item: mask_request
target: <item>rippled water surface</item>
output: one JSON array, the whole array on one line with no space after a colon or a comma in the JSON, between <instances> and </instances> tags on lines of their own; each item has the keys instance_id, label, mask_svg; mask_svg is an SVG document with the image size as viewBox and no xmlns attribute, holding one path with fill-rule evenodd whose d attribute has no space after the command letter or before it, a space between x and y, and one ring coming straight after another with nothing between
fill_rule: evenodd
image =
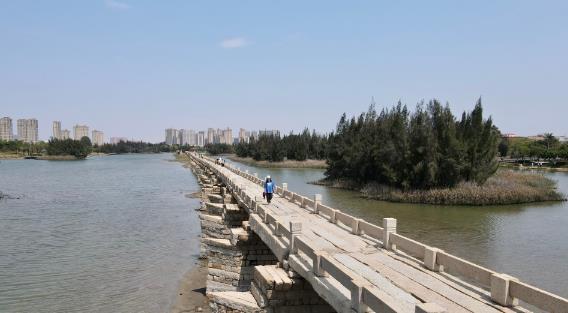
<instances>
[{"instance_id":1,"label":"rippled water surface","mask_svg":"<svg viewBox=\"0 0 568 313\"><path fill-rule=\"evenodd\" d=\"M536 286L568 298L568 202L551 202L534 204L480 207L476 206L444 206L392 203L388 202L362 199L360 193L313 185L306 183L323 178L323 170L311 169L266 169L237 164L242 169L249 169L251 173L257 173L262 177L270 174L278 185L284 182L288 183L289 190L305 195L322 194L324 203L348 213L379 225L384 217L392 217L397 218L399 232L412 238L498 271L508 273ZM558 187L564 194L568 194L568 172L544 174L558 182Z\"/></svg>"},{"instance_id":2,"label":"rippled water surface","mask_svg":"<svg viewBox=\"0 0 568 313\"><path fill-rule=\"evenodd\" d=\"M81 161L0 160L0 191L20 198L0 201L0 312L167 312L175 297L179 281L183 274L193 266L199 247L198 235L200 231L198 218L194 210L199 200L186 198L185 194L198 190L198 186L192 173L174 161L171 154L153 155L127 155L99 157Z\"/></svg>"}]
</instances>

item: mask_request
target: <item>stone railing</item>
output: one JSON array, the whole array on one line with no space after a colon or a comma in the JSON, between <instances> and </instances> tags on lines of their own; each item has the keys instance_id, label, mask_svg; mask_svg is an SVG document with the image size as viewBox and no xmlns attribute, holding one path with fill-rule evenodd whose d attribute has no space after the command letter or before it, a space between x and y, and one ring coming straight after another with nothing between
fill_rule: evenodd
<instances>
[{"instance_id":1,"label":"stone railing","mask_svg":"<svg viewBox=\"0 0 568 313\"><path fill-rule=\"evenodd\" d=\"M281 197L299 205L312 213L320 215L340 227L350 231L354 234L367 237L377 241L387 250L403 252L421 262L425 268L434 271L441 271L464 278L489 291L493 301L504 306L516 306L519 300L549 312L568 312L568 300L525 283L509 275L498 273L438 249L396 233L397 220L393 218L384 218L382 227L367 222L321 203L322 197L318 194L314 195L313 200L302 196L288 190L288 186L285 182L281 187L276 187L276 193ZM376 312L395 312L396 304L384 300L389 297L361 279L352 279L356 275L323 252L314 250L306 240L301 237L301 222L290 222L290 225L283 225L256 203L255 199L245 198L254 213L258 213L265 223L273 226L275 236L287 238L289 253L293 255L300 252L312 260L314 275L319 276L331 276L351 292L352 308L363 313L367 307ZM212 170L239 193L244 191L241 186L237 186L217 168L212 166L213 162L205 157L201 158L191 155L195 159ZM256 173L252 175L229 164L225 164L225 168L261 186L264 180L258 178ZM442 308L432 303L417 305L416 312L443 312Z\"/></svg>"}]
</instances>

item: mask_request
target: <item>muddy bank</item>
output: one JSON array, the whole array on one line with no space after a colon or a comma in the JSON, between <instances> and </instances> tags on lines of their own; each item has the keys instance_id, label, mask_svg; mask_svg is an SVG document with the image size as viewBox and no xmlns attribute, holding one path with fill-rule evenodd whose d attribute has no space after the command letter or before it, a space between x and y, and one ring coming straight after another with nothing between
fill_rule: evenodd
<instances>
[{"instance_id":1,"label":"muddy bank","mask_svg":"<svg viewBox=\"0 0 568 313\"><path fill-rule=\"evenodd\" d=\"M205 294L206 289L207 269L205 261L200 261L194 268L186 273L180 282L175 302L170 311L172 313L203 312L210 312L210 309L208 305L208 300Z\"/></svg>"}]
</instances>

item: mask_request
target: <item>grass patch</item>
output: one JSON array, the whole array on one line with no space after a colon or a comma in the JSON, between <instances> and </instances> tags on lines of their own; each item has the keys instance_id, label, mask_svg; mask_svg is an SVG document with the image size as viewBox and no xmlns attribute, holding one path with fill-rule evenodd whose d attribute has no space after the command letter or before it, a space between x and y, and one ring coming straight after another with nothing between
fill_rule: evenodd
<instances>
[{"instance_id":1,"label":"grass patch","mask_svg":"<svg viewBox=\"0 0 568 313\"><path fill-rule=\"evenodd\" d=\"M500 170L482 185L469 182L463 182L453 188L439 188L427 190L414 190L406 191L374 183L362 185L343 180L329 181L325 180L313 183L332 187L359 190L365 198L396 202L448 205L496 205L513 204L548 201L566 201L566 196L557 191L556 182L540 174L528 173L506 170Z\"/></svg>"}]
</instances>

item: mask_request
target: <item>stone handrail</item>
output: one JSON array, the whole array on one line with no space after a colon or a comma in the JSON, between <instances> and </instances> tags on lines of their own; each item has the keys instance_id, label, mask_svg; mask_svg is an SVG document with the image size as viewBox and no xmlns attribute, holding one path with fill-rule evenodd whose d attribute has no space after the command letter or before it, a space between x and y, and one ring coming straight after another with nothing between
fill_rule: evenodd
<instances>
[{"instance_id":1,"label":"stone handrail","mask_svg":"<svg viewBox=\"0 0 568 313\"><path fill-rule=\"evenodd\" d=\"M282 188L277 186L276 193L282 197L291 201L301 203L303 208L309 209L313 207L313 213L324 215L333 223L339 222L351 228L353 234L366 235L380 242L386 250L401 251L421 261L425 267L433 271L441 271L460 276L477 283L490 292L492 301L504 306L518 305L518 299L549 312L564 312L568 306L568 299L558 296L522 282L515 278L505 274L498 273L450 254L444 251L421 243L396 233L396 219L388 218L383 218L383 227L377 226L327 206L321 205L321 195L316 195L313 201L287 190L287 184L283 184ZM362 307L366 306L377 312L396 312L394 306L384 301L385 295L376 296L377 291L372 288L353 281L348 269L344 269L324 253L316 251L290 226L290 230L286 230L281 224L275 223L274 228L278 235L286 234L289 239L290 254L295 254L299 251L308 256L313 262L314 273L319 276L330 275L351 291L353 308L358 310ZM230 165L225 165L229 170L262 186L262 180ZM219 170L190 153L194 159L214 170L216 174L228 180ZM272 223L276 221L272 216L268 215L270 220L266 218L267 214L261 208L259 215L264 213L264 219L266 223ZM356 295L354 299L354 289Z\"/></svg>"}]
</instances>

